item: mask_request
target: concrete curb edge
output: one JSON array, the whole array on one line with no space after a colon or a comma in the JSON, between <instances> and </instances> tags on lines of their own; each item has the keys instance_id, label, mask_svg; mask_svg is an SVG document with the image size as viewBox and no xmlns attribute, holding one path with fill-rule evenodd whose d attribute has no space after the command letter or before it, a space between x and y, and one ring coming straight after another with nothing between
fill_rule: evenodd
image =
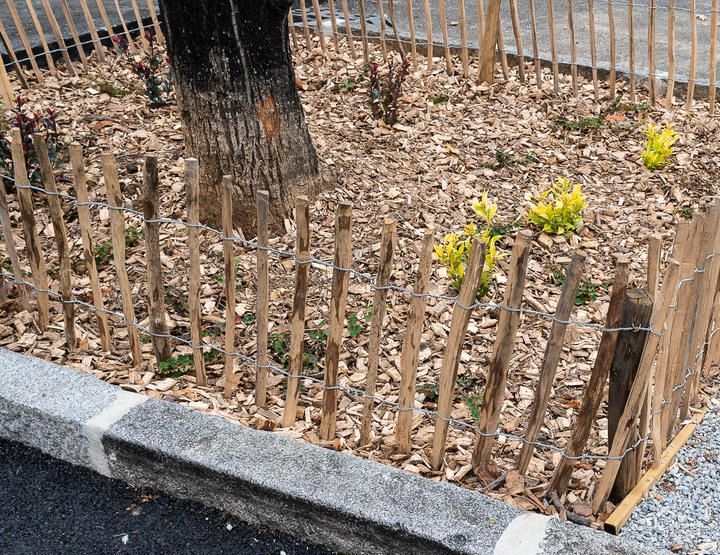
<instances>
[{"instance_id":1,"label":"concrete curb edge","mask_svg":"<svg viewBox=\"0 0 720 555\"><path fill-rule=\"evenodd\" d=\"M177 405L120 390L85 373L0 349L0 437L32 446L52 456L126 482L154 487L173 496L196 501L228 512L253 524L274 529L353 555L402 554L520 555L581 553L585 555L668 553L642 547L608 534L515 509L493 499L453 485L436 482L373 462L315 446L274 433L257 431Z\"/></svg>"}]
</instances>

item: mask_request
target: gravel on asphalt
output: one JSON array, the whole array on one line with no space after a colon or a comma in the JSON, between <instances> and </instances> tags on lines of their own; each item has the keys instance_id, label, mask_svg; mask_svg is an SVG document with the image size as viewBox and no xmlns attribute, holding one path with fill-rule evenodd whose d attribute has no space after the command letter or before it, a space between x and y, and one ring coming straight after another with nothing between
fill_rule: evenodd
<instances>
[{"instance_id":1,"label":"gravel on asphalt","mask_svg":"<svg viewBox=\"0 0 720 555\"><path fill-rule=\"evenodd\" d=\"M195 503L175 499L148 489L134 487L101 476L89 470L56 460L23 445L0 440L0 555L104 555L113 554L164 555L198 554L207 555L233 554L292 555L332 555L330 551L299 542L287 536L254 528L230 516Z\"/></svg>"},{"instance_id":2,"label":"gravel on asphalt","mask_svg":"<svg viewBox=\"0 0 720 555\"><path fill-rule=\"evenodd\" d=\"M651 491L647 499L640 504L621 534L636 541L660 548L667 548L679 553L702 555L720 553L720 400L713 400L708 413L671 467Z\"/></svg>"}]
</instances>

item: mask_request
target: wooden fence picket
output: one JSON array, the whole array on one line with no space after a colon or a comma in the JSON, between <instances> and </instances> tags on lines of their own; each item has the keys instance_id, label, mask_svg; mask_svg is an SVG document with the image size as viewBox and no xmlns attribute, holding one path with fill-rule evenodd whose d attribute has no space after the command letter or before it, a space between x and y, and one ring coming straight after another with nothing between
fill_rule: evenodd
<instances>
[{"instance_id":1,"label":"wooden fence picket","mask_svg":"<svg viewBox=\"0 0 720 555\"><path fill-rule=\"evenodd\" d=\"M415 19L412 0L406 0L406 11L408 19L408 23L410 30L411 52L413 67L416 70L418 65L417 60L417 43L415 25Z\"/></svg>"},{"instance_id":2,"label":"wooden fence picket","mask_svg":"<svg viewBox=\"0 0 720 555\"><path fill-rule=\"evenodd\" d=\"M532 411L525 435L527 442L523 444L517 465L517 469L522 475L526 473L534 452L534 446L531 442L536 441L544 419L561 353L569 318L575 303L576 293L580 282L585 261L584 253L576 252L572 255L570 264L568 268L548 340L537 386Z\"/></svg>"},{"instance_id":3,"label":"wooden fence picket","mask_svg":"<svg viewBox=\"0 0 720 555\"><path fill-rule=\"evenodd\" d=\"M718 12L720 9L720 2L717 0L712 0L711 7L710 26L709 73L709 87L708 91L709 109L710 114L714 114L715 110L716 98L717 44Z\"/></svg>"},{"instance_id":4,"label":"wooden fence picket","mask_svg":"<svg viewBox=\"0 0 720 555\"><path fill-rule=\"evenodd\" d=\"M2 38L2 44L9 57L12 64L15 70L15 73L23 89L28 89L28 83L22 68L19 62L10 38L4 23L0 19L0 38ZM9 88L7 90L8 94L13 91ZM10 105L14 97L9 100L11 100Z\"/></svg>"},{"instance_id":5,"label":"wooden fence picket","mask_svg":"<svg viewBox=\"0 0 720 555\"><path fill-rule=\"evenodd\" d=\"M389 282L393 267L394 247L396 229L397 225L395 220L391 218L386 218L383 225L378 271L375 283L375 292L372 310L372 317L368 345L368 360L365 387L366 396L363 400L363 411L361 423L360 444L367 445L371 440L373 398L376 392L376 381L379 364L381 336L387 308L386 303Z\"/></svg>"},{"instance_id":6,"label":"wooden fence picket","mask_svg":"<svg viewBox=\"0 0 720 555\"><path fill-rule=\"evenodd\" d=\"M57 70L45 36L45 33L38 18L37 13L31 0L24 0L32 22L34 26L43 51L44 56L49 69L52 75L57 76Z\"/></svg>"},{"instance_id":7,"label":"wooden fence picket","mask_svg":"<svg viewBox=\"0 0 720 555\"><path fill-rule=\"evenodd\" d=\"M323 20L321 14L318 0L312 0L312 4L315 18L316 22L316 29L320 44L321 49L324 54L326 52L326 48L325 35L323 25Z\"/></svg>"},{"instance_id":8,"label":"wooden fence picket","mask_svg":"<svg viewBox=\"0 0 720 555\"><path fill-rule=\"evenodd\" d=\"M355 46L354 38L350 16L350 13L348 4L348 0L341 0L344 21L345 23L345 30L347 37L347 42L353 59L357 57Z\"/></svg>"},{"instance_id":9,"label":"wooden fence picket","mask_svg":"<svg viewBox=\"0 0 720 555\"><path fill-rule=\"evenodd\" d=\"M656 4L655 0L648 0L648 74L650 105L655 107L657 92L656 68L655 49L655 22Z\"/></svg>"},{"instance_id":10,"label":"wooden fence picket","mask_svg":"<svg viewBox=\"0 0 720 555\"><path fill-rule=\"evenodd\" d=\"M460 30L460 35L461 61L463 72L463 76L467 78L469 75L469 64L468 41L466 15L464 0L458 0L458 11Z\"/></svg>"},{"instance_id":11,"label":"wooden fence picket","mask_svg":"<svg viewBox=\"0 0 720 555\"><path fill-rule=\"evenodd\" d=\"M86 0L80 0L80 5L91 37L98 61L103 62L105 61L104 49L100 41L95 22Z\"/></svg>"},{"instance_id":12,"label":"wooden fence picket","mask_svg":"<svg viewBox=\"0 0 720 555\"><path fill-rule=\"evenodd\" d=\"M597 60L596 30L595 27L594 0L588 0L588 17L591 60L591 71L593 83L593 88L594 98L597 103L599 100L599 92Z\"/></svg>"},{"instance_id":13,"label":"wooden fence picket","mask_svg":"<svg viewBox=\"0 0 720 555\"><path fill-rule=\"evenodd\" d=\"M524 83L526 79L525 70L525 66L524 51L522 37L522 32L518 9L517 0L509 0L509 5L512 25L516 48L517 64L520 81Z\"/></svg>"},{"instance_id":14,"label":"wooden fence picket","mask_svg":"<svg viewBox=\"0 0 720 555\"><path fill-rule=\"evenodd\" d=\"M256 315L257 337L257 362L258 366L256 370L256 405L261 408L267 404L268 348L269 304L269 281L268 260L269 232L268 226L269 214L269 192L261 189L257 194L257 241L258 247L256 251L257 283Z\"/></svg>"},{"instance_id":15,"label":"wooden fence picket","mask_svg":"<svg viewBox=\"0 0 720 555\"><path fill-rule=\"evenodd\" d=\"M224 270L223 279L225 286L225 316L224 369L224 396L229 399L235 387L235 377L234 373L235 363L235 356L231 354L235 351L235 321L236 299L236 276L234 255L233 224L233 178L225 175L222 180L222 221Z\"/></svg>"},{"instance_id":16,"label":"wooden fence picket","mask_svg":"<svg viewBox=\"0 0 720 555\"><path fill-rule=\"evenodd\" d=\"M685 109L689 110L692 108L694 100L694 93L696 81L697 63L697 29L696 6L695 0L689 0L689 11L690 23L691 41L690 64L688 78Z\"/></svg>"},{"instance_id":17,"label":"wooden fence picket","mask_svg":"<svg viewBox=\"0 0 720 555\"><path fill-rule=\"evenodd\" d=\"M551 56L553 79L553 85L555 93L559 92L559 72L558 61L557 42L555 30L554 13L554 4L553 0L548 0L546 5L547 9L548 27L550 36Z\"/></svg>"},{"instance_id":18,"label":"wooden fence picket","mask_svg":"<svg viewBox=\"0 0 720 555\"><path fill-rule=\"evenodd\" d=\"M481 283L486 254L486 244L482 239L476 238L473 242L468 259L462 286L455 304L442 367L440 373L437 411L431 457L431 465L433 470L438 470L442 467L456 381L461 352L465 336L472 312L472 306L475 300L477 291Z\"/></svg>"},{"instance_id":19,"label":"wooden fence picket","mask_svg":"<svg viewBox=\"0 0 720 555\"><path fill-rule=\"evenodd\" d=\"M27 56L28 60L31 65L37 81L41 86L45 83L34 55L24 27L18 13L14 0L6 0L6 4L9 10L19 37ZM7 41L9 48L13 48L11 41Z\"/></svg>"},{"instance_id":20,"label":"wooden fence picket","mask_svg":"<svg viewBox=\"0 0 720 555\"><path fill-rule=\"evenodd\" d=\"M5 189L5 179L0 177L0 224L7 253L10 260L14 280L15 280L19 296L20 303L24 310L30 310L30 305L27 292L27 287L21 283L25 281L17 252L12 225L8 208L7 195Z\"/></svg>"},{"instance_id":21,"label":"wooden fence picket","mask_svg":"<svg viewBox=\"0 0 720 555\"><path fill-rule=\"evenodd\" d=\"M142 355L138 331L135 320L135 312L132 291L126 267L125 222L123 198L120 186L116 159L113 154L105 154L101 156L102 166L107 192L107 198L110 209L111 234L113 258L119 287L124 316L127 326L128 337L133 363L136 367L142 363Z\"/></svg>"},{"instance_id":22,"label":"wooden fence picket","mask_svg":"<svg viewBox=\"0 0 720 555\"><path fill-rule=\"evenodd\" d=\"M80 37L75 23L73 15L68 4L67 0L60 0L61 7L72 38L74 42L75 49L80 57L85 73L89 70L88 62L84 47L81 43Z\"/></svg>"},{"instance_id":23,"label":"wooden fence picket","mask_svg":"<svg viewBox=\"0 0 720 555\"><path fill-rule=\"evenodd\" d=\"M537 28L536 11L535 0L529 0L531 34L531 38L535 71L536 83L537 88L541 90L542 84L542 77L541 64L539 54L537 32Z\"/></svg>"},{"instance_id":24,"label":"wooden fence picket","mask_svg":"<svg viewBox=\"0 0 720 555\"><path fill-rule=\"evenodd\" d=\"M577 57L575 37L573 1L567 1L567 16L570 45L570 59L571 79L573 95L577 96L578 92Z\"/></svg>"},{"instance_id":25,"label":"wooden fence picket","mask_svg":"<svg viewBox=\"0 0 720 555\"><path fill-rule=\"evenodd\" d=\"M53 34L62 54L66 66L68 70L74 77L78 75L68 51L66 42L65 42L63 34L52 7L49 2L49 0L42 0L42 5L51 27Z\"/></svg>"},{"instance_id":26,"label":"wooden fence picket","mask_svg":"<svg viewBox=\"0 0 720 555\"><path fill-rule=\"evenodd\" d=\"M335 5L334 0L328 0L328 6L330 15L331 27L333 35L333 40L335 47L336 53L340 54L340 46L338 28L335 9Z\"/></svg>"}]
</instances>

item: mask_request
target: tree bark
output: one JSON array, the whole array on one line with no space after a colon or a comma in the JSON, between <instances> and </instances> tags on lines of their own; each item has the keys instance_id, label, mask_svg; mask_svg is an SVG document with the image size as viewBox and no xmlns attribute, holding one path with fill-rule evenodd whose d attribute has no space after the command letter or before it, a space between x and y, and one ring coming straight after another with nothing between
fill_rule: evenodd
<instances>
[{"instance_id":1,"label":"tree bark","mask_svg":"<svg viewBox=\"0 0 720 555\"><path fill-rule=\"evenodd\" d=\"M235 223L247 233L254 231L256 216L256 191L265 189L270 192L271 224L277 227L291 212L297 194L312 196L317 192L320 182L319 162L307 128L296 84L288 36L288 12L293 0L161 0L160 4L166 28L166 36L186 146L190 154L199 159L201 175L201 216L204 222L219 227L221 216L222 175L233 176Z\"/></svg>"}]
</instances>

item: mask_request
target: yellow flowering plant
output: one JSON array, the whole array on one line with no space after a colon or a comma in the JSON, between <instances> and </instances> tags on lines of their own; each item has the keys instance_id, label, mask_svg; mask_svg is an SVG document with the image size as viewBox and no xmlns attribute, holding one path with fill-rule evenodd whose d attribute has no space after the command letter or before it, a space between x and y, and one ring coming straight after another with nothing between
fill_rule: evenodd
<instances>
[{"instance_id":1,"label":"yellow flowering plant","mask_svg":"<svg viewBox=\"0 0 720 555\"><path fill-rule=\"evenodd\" d=\"M667 165L669 159L673 153L673 145L679 139L679 135L668 125L661 132L654 124L650 123L645 133L647 138L643 155L643 162L646 168L652 171L661 169Z\"/></svg>"},{"instance_id":2,"label":"yellow flowering plant","mask_svg":"<svg viewBox=\"0 0 720 555\"><path fill-rule=\"evenodd\" d=\"M531 224L546 233L556 235L571 235L582 223L583 219L582 215L587 206L581 186L565 178L560 178L548 189L539 196L534 198L528 217Z\"/></svg>"},{"instance_id":3,"label":"yellow flowering plant","mask_svg":"<svg viewBox=\"0 0 720 555\"><path fill-rule=\"evenodd\" d=\"M477 299L484 298L489 292L491 282L495 275L497 262L506 255L498 250L496 244L502 235L493 233L493 221L497 212L497 205L489 201L487 192L484 192L481 200L473 202L472 206L476 216L481 222L480 227L474 222L469 222L462 233L451 233L447 235L442 243L435 246L434 251L434 257L446 267L447 274L455 290L459 291L464 280L465 269L473 241L477 238L481 238L486 244L486 257L480 286L477 293Z\"/></svg>"}]
</instances>

